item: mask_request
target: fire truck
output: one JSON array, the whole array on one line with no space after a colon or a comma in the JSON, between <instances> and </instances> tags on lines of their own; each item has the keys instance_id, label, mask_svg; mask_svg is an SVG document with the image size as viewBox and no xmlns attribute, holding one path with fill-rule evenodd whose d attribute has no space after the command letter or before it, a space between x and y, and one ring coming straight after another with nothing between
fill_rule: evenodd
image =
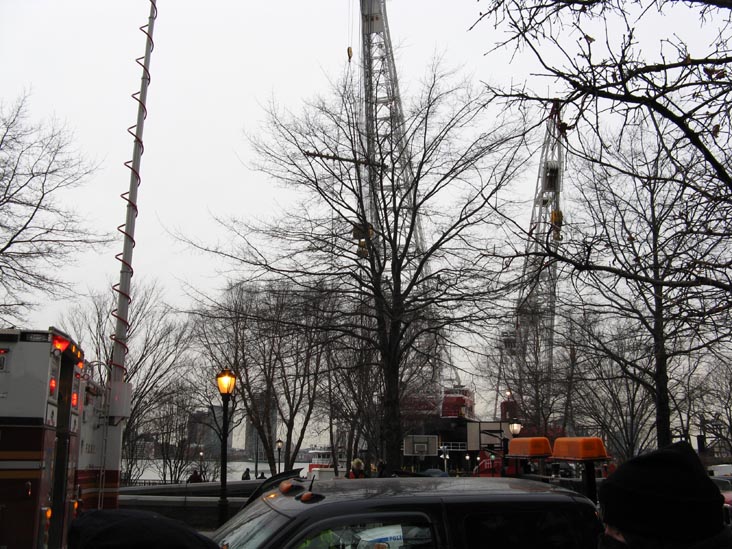
<instances>
[{"instance_id":1,"label":"fire truck","mask_svg":"<svg viewBox=\"0 0 732 549\"><path fill-rule=\"evenodd\" d=\"M82 509L116 508L119 479L122 422L129 414L130 385L124 382L94 382L82 350L68 335L52 327L46 330L0 329L0 548L64 548L70 523Z\"/></svg>"}]
</instances>

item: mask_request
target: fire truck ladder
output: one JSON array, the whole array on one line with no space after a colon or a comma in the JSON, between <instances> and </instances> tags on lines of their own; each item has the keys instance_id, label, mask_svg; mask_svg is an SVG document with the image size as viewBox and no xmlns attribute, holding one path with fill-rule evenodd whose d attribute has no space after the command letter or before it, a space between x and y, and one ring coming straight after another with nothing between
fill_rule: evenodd
<instances>
[{"instance_id":1,"label":"fire truck ladder","mask_svg":"<svg viewBox=\"0 0 732 549\"><path fill-rule=\"evenodd\" d=\"M131 299L132 257L135 244L134 238L136 221L138 211L137 198L140 181L140 165L144 148L142 138L145 118L147 114L146 103L147 92L151 79L149 70L152 51L154 47L153 38L154 24L157 17L156 0L150 0L150 8L147 24L139 28L145 36L146 44L144 56L136 59L137 64L142 68L141 89L132 96L138 104L136 124L127 130L134 137L133 150L133 158L125 164L130 170L129 190L121 196L127 204L125 224L117 228L124 236L122 252L116 256L121 265L119 282L112 288L118 295L117 308L110 313L115 320L115 332L111 337L113 344L110 366L105 389L103 447L102 461L99 477L99 507L102 508L107 479L106 471L109 464L116 468L117 472L121 474L122 416L117 423L113 423L113 398L119 398L119 386L125 383L126 374L125 361L128 350L127 345L129 327L128 314ZM121 480L118 476L116 483L117 488ZM129 398L129 393L125 390L125 399Z\"/></svg>"}]
</instances>

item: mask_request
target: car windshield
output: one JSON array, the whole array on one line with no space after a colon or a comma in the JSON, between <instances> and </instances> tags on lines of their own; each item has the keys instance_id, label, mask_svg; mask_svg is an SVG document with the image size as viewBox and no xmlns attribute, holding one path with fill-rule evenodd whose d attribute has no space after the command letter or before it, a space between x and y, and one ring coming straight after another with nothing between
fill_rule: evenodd
<instances>
[{"instance_id":1,"label":"car windshield","mask_svg":"<svg viewBox=\"0 0 732 549\"><path fill-rule=\"evenodd\" d=\"M289 518L275 511L268 506L260 502L254 502L214 533L213 538L220 546L230 549L255 549L263 546L267 540L289 522Z\"/></svg>"}]
</instances>

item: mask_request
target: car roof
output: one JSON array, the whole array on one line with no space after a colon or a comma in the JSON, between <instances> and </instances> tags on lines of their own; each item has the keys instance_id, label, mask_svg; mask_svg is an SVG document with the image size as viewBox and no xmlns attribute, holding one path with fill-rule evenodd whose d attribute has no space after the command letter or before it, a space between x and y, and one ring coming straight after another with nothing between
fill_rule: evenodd
<instances>
[{"instance_id":1,"label":"car roof","mask_svg":"<svg viewBox=\"0 0 732 549\"><path fill-rule=\"evenodd\" d=\"M511 501L564 501L568 503L575 501L591 505L590 500L575 492L546 483L516 478L457 477L399 477L397 478L316 480L292 481L293 489L286 493L278 488L263 495L261 499L279 512L288 515L303 513L306 509L323 508L335 505L345 512L344 506L367 509L385 505L414 504L448 500L468 502ZM305 504L300 498L305 491L311 491L315 497Z\"/></svg>"}]
</instances>

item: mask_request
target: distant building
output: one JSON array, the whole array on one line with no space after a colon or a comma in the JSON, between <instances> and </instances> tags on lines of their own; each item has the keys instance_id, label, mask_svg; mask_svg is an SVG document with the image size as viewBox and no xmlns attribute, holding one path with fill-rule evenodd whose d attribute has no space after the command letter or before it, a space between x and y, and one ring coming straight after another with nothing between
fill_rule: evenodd
<instances>
[{"instance_id":1,"label":"distant building","mask_svg":"<svg viewBox=\"0 0 732 549\"><path fill-rule=\"evenodd\" d=\"M221 425L221 421L223 410L221 406L214 406L206 410L201 410L191 413L189 417L187 431L190 444L190 450L194 458L199 457L201 452L203 452L203 458L214 457L219 457L221 453L221 443L218 432L214 426ZM227 440L227 448L231 449L233 444L231 432Z\"/></svg>"},{"instance_id":2,"label":"distant building","mask_svg":"<svg viewBox=\"0 0 732 549\"><path fill-rule=\"evenodd\" d=\"M268 415L269 429L272 434L273 440L269 442L273 448L277 437L277 426L278 428L277 408L273 398L270 401L268 407L264 393L260 393L254 397L252 404L253 412L259 416ZM263 443L254 425L248 416L245 422L245 450L250 459L255 460L263 460L266 456Z\"/></svg>"}]
</instances>

